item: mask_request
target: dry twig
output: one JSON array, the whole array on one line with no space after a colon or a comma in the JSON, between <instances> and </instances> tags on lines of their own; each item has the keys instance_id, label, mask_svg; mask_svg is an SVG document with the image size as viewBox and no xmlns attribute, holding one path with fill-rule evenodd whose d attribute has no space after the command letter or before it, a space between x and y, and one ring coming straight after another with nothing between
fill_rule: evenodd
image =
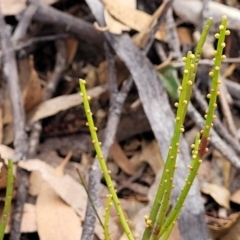
<instances>
[{"instance_id":1,"label":"dry twig","mask_svg":"<svg viewBox=\"0 0 240 240\"><path fill-rule=\"evenodd\" d=\"M47 86L44 94L43 101L50 99L53 95L56 89L61 77L66 65L66 50L65 43L61 40L57 40L56 43L57 54L56 55L56 62L52 76ZM39 143L40 137L42 130L42 122L40 121L36 121L31 128L31 133L29 141L29 149L28 154L29 158L31 158L35 157L36 153Z\"/></svg>"},{"instance_id":2,"label":"dry twig","mask_svg":"<svg viewBox=\"0 0 240 240\"><path fill-rule=\"evenodd\" d=\"M22 97L20 89L19 82L17 67L13 45L11 41L11 36L9 27L6 24L3 16L1 12L0 12L1 46L4 56L4 64L3 71L8 83L9 90L12 109L13 114L14 130L14 144L15 150L14 161L25 160L27 157L28 144L28 140L27 135L25 131L25 114L24 110ZM13 214L13 222L11 230L10 239L16 240L20 239L20 228L21 220L23 209L23 205L26 199L26 194L25 194L28 184L28 174L25 170L17 169L18 188L16 202Z\"/></svg>"}]
</instances>

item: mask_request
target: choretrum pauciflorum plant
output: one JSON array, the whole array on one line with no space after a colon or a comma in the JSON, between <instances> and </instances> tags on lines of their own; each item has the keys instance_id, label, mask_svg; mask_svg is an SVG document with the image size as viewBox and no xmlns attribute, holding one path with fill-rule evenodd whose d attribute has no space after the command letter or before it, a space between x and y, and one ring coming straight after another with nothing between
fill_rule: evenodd
<instances>
[{"instance_id":1,"label":"choretrum pauciflorum plant","mask_svg":"<svg viewBox=\"0 0 240 240\"><path fill-rule=\"evenodd\" d=\"M143 235L142 240L155 240L159 239L168 240L174 225L178 218L190 189L196 176L204 154L208 151L207 145L210 139L209 135L210 131L213 126L213 122L216 117L214 113L217 106L217 96L219 95L218 86L220 84L219 75L222 60L226 58L223 54L223 50L225 46L225 36L230 34L230 31L226 29L227 25L227 17L223 15L222 21L219 27L219 33L215 33L215 37L218 41L217 48L214 52L214 65L212 70L209 74L212 80L210 93L207 96L209 99L208 109L205 116L205 124L203 129L196 135L195 142L192 146L192 159L191 163L188 167L189 173L185 180L185 183L175 205L167 216L169 208L172 189L174 188L173 180L175 171L177 168L176 161L179 150L180 140L181 136L184 131L184 122L188 105L190 101L199 61L204 43L213 21L210 17L206 22L201 37L194 53L188 52L187 56L183 58L183 62L185 62L185 66L182 83L179 87L179 101L174 104L177 109L175 121L174 131L166 161L164 167L162 176L151 211L149 216L144 216L146 227ZM87 94L85 86L87 81L81 79L80 82L81 95L83 99L83 103L92 140L102 171L104 177L109 191L107 198L107 205L110 206L110 202L112 201L116 209L123 229L128 239L133 240L134 238L126 218L120 205L118 197L111 178L111 173L108 169L102 153L100 142L98 140L97 129L94 125L92 114L89 103L90 98ZM109 208L106 209L104 228L105 238L110 240L111 229L108 229Z\"/></svg>"}]
</instances>

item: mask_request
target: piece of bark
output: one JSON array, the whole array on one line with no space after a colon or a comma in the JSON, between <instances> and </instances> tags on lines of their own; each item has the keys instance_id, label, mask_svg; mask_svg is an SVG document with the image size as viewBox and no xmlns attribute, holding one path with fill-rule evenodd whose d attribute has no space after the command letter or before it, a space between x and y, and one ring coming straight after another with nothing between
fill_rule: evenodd
<instances>
[{"instance_id":1,"label":"piece of bark","mask_svg":"<svg viewBox=\"0 0 240 240\"><path fill-rule=\"evenodd\" d=\"M60 11L44 3L39 0L28 0L29 3L37 8L36 12L33 17L33 19L42 23L47 24L51 24L55 26L57 26L65 32L69 32L73 34L79 39L84 41L97 47L103 48L103 41L104 39L102 33L96 30L92 24L85 21L79 18L77 18L67 13L63 12Z\"/></svg>"}]
</instances>

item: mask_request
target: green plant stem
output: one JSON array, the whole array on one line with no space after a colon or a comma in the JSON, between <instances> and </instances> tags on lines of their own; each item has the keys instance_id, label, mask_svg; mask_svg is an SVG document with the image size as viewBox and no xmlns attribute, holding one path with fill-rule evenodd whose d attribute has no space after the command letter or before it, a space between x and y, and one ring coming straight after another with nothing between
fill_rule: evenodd
<instances>
[{"instance_id":1,"label":"green plant stem","mask_svg":"<svg viewBox=\"0 0 240 240\"><path fill-rule=\"evenodd\" d=\"M171 228L171 224L175 222L178 217L183 206L183 204L188 194L194 180L197 174L199 168L202 161L201 159L206 151L207 149L207 143L209 139L210 130L213 124L212 124L214 117L214 111L217 105L216 104L218 92L218 85L220 84L219 77L219 73L221 62L226 56L222 57L223 48L225 47L225 35L229 34L229 31L226 31L227 21L226 15L222 17L222 22L219 28L220 30L219 34L214 35L219 39L217 47L217 51L215 53L216 57L214 61L214 66L213 71L208 75L212 76L212 81L211 94L207 94L210 99L209 103L209 107L205 117L206 119L204 127L202 131L202 136L200 141L200 134L197 135L195 142L195 147L192 158L192 163L189 167L190 171L188 176L186 180L186 183L178 199L175 207L168 218L163 225L158 238L160 238L164 233L168 235L169 233L169 228Z\"/></svg>"},{"instance_id":2,"label":"green plant stem","mask_svg":"<svg viewBox=\"0 0 240 240\"><path fill-rule=\"evenodd\" d=\"M104 225L104 230L105 240L110 240L109 226L110 210L112 203L112 197L110 194L105 197L107 197L106 206L105 218Z\"/></svg>"},{"instance_id":3,"label":"green plant stem","mask_svg":"<svg viewBox=\"0 0 240 240\"><path fill-rule=\"evenodd\" d=\"M208 34L212 25L213 20L212 18L208 18L205 23L199 40L196 47L195 52L194 51L195 58L194 58L192 63L194 67L192 70L190 77L190 82L191 80L193 85L195 82L196 75L198 68L198 64L201 56L202 50ZM187 88L187 93L186 98L190 100L192 93L192 88ZM186 115L187 109L187 107L183 115L184 120Z\"/></svg>"},{"instance_id":4,"label":"green plant stem","mask_svg":"<svg viewBox=\"0 0 240 240\"><path fill-rule=\"evenodd\" d=\"M181 193L174 208L167 219L163 225L161 229L161 231L158 237L158 240L166 231L168 236L169 234L169 227L170 229L172 224L173 226L180 213L183 206L183 204L186 198L189 191L196 176L200 165L202 160L199 158L198 153L199 146L200 142L200 134L198 133L195 140L195 147L193 151L192 162L188 167L190 171L188 177L187 177L185 185L181 192Z\"/></svg>"},{"instance_id":5,"label":"green plant stem","mask_svg":"<svg viewBox=\"0 0 240 240\"><path fill-rule=\"evenodd\" d=\"M209 31L212 24L212 20L210 17L206 22L203 29L200 40L198 42L195 53L196 53L196 57L194 57L189 52L185 68L189 72L184 71L184 75L182 83L182 87L183 91L181 92L180 97L178 109L175 126L174 133L169 150L167 159L164 168L163 173L151 211L149 218L152 223L150 227L148 224L144 232L142 240L149 240L152 233L152 239L156 239L159 233L164 220L169 203L171 195L172 183L174 172L179 142L180 137L181 133L180 128L184 131L183 124L186 114L187 108L192 92L192 85L194 84L195 80L196 73L203 46ZM157 223L155 226L156 218L159 212ZM186 103L182 106L183 101ZM191 60L189 59L191 55Z\"/></svg>"},{"instance_id":6,"label":"green plant stem","mask_svg":"<svg viewBox=\"0 0 240 240\"><path fill-rule=\"evenodd\" d=\"M8 169L7 184L6 195L5 199L5 203L2 217L0 225L0 240L2 240L4 236L6 226L8 217L10 212L12 198L13 190L13 178L14 180L13 173L13 165L12 160L8 160Z\"/></svg>"},{"instance_id":7,"label":"green plant stem","mask_svg":"<svg viewBox=\"0 0 240 240\"><path fill-rule=\"evenodd\" d=\"M109 191L112 196L113 202L117 212L119 216L120 221L124 231L126 234L129 240L134 240L133 236L130 229L125 217L122 209L111 178L110 176L111 172L108 169L104 159L100 145L96 131L97 131L97 129L94 125L92 114L89 104L89 100L90 98L87 94L85 86L86 82L85 80L80 79L80 83L81 95L83 99L83 102L85 111L87 118L87 124L89 128L91 135L92 142L94 146L101 169Z\"/></svg>"},{"instance_id":8,"label":"green plant stem","mask_svg":"<svg viewBox=\"0 0 240 240\"><path fill-rule=\"evenodd\" d=\"M184 118L182 117L186 108L188 104L188 100L186 99L187 89L190 85L188 84L191 73L190 69L191 69L192 60L195 56L190 52L189 52L186 59L186 64L184 72L184 75L181 88L179 86L180 94L179 102L177 105L178 109L177 110L177 116L175 120L174 134L172 138L166 162L164 168L162 177L159 190L157 194L159 195L158 200L158 208L157 210L159 213L156 224L153 221L154 226L153 229L152 240L156 239L158 235L166 214L171 193L173 185L173 178L175 170L176 158L179 151L179 142L181 134L184 130L183 125ZM150 219L153 220L153 219L150 213ZM160 207L160 212L159 210Z\"/></svg>"}]
</instances>

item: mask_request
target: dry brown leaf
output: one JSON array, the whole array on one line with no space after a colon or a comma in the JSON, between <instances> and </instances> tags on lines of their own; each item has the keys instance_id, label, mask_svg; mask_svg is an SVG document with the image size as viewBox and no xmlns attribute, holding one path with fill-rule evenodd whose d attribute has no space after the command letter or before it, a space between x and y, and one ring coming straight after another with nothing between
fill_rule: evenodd
<instances>
[{"instance_id":1,"label":"dry brown leaf","mask_svg":"<svg viewBox=\"0 0 240 240\"><path fill-rule=\"evenodd\" d=\"M116 164L126 173L130 175L133 175L135 172L135 170L131 163L122 149L120 145L119 145L117 141L115 141L111 147L110 152L111 155Z\"/></svg>"},{"instance_id":2,"label":"dry brown leaf","mask_svg":"<svg viewBox=\"0 0 240 240\"><path fill-rule=\"evenodd\" d=\"M198 173L198 177L197 175L200 185L204 183L205 182L209 182L211 177L211 173L210 175L212 169L211 166L211 162L207 160L204 160L200 166Z\"/></svg>"},{"instance_id":3,"label":"dry brown leaf","mask_svg":"<svg viewBox=\"0 0 240 240\"><path fill-rule=\"evenodd\" d=\"M7 185L7 178L8 168L4 160L0 157L0 189L5 189Z\"/></svg>"},{"instance_id":4,"label":"dry brown leaf","mask_svg":"<svg viewBox=\"0 0 240 240\"><path fill-rule=\"evenodd\" d=\"M240 214L238 213L236 213L233 218L233 220L231 226L229 230L226 234L222 236L222 234L219 239L220 240L239 240L240 238L240 217L239 219ZM234 222L235 218L236 220L235 225Z\"/></svg>"},{"instance_id":5,"label":"dry brown leaf","mask_svg":"<svg viewBox=\"0 0 240 240\"><path fill-rule=\"evenodd\" d=\"M130 28L140 32L150 23L152 19L152 15L150 15L142 11L135 9L132 8L123 4L122 5L122 1L116 2L115 0L114 2L110 0L102 0L105 6L105 8L109 13L110 15L116 19L121 23L126 26L128 26L123 30L128 30L128 28ZM155 37L157 39L162 41L166 41L166 35L165 30L163 30L161 25L161 28L156 32ZM111 32L111 28L107 29Z\"/></svg>"},{"instance_id":6,"label":"dry brown leaf","mask_svg":"<svg viewBox=\"0 0 240 240\"><path fill-rule=\"evenodd\" d=\"M237 190L231 195L230 200L235 203L240 204L240 189Z\"/></svg>"},{"instance_id":7,"label":"dry brown leaf","mask_svg":"<svg viewBox=\"0 0 240 240\"><path fill-rule=\"evenodd\" d=\"M79 105L82 103L82 99L79 94L80 93L75 93L77 94L66 95L58 97L45 101L44 102L39 104L34 110L29 113L28 118L28 124L30 124L39 120L56 114L57 113ZM106 91L107 87L105 85L103 86L98 86L88 91L88 95L92 98L96 98L97 97Z\"/></svg>"},{"instance_id":8,"label":"dry brown leaf","mask_svg":"<svg viewBox=\"0 0 240 240\"><path fill-rule=\"evenodd\" d=\"M26 8L26 4L27 0L1 0L0 3L0 8L3 15L15 15L19 13ZM44 0L42 1L48 4L52 4L58 1L59 0Z\"/></svg>"},{"instance_id":9,"label":"dry brown leaf","mask_svg":"<svg viewBox=\"0 0 240 240\"><path fill-rule=\"evenodd\" d=\"M12 116L11 103L9 97L6 97L3 102L3 117L2 122L3 120L3 125L10 123L12 120ZM8 92L7 95L9 95Z\"/></svg>"},{"instance_id":10,"label":"dry brown leaf","mask_svg":"<svg viewBox=\"0 0 240 240\"><path fill-rule=\"evenodd\" d=\"M239 226L240 213L234 213L230 215L228 219L221 219L208 216L207 217L208 227L211 235L213 239L224 240L238 240L239 238L239 231L237 235L236 233L236 229L238 232ZM236 236L237 238L233 237Z\"/></svg>"},{"instance_id":11,"label":"dry brown leaf","mask_svg":"<svg viewBox=\"0 0 240 240\"><path fill-rule=\"evenodd\" d=\"M115 18L125 25L129 27L134 30L141 31L144 26L151 20L151 15L148 14L142 11L136 9L132 9L132 8L122 4L122 1L114 1L114 2L110 0L102 0L108 12Z\"/></svg>"},{"instance_id":12,"label":"dry brown leaf","mask_svg":"<svg viewBox=\"0 0 240 240\"><path fill-rule=\"evenodd\" d=\"M117 79L117 83L120 84L126 79L129 74L129 72L125 65L124 64L119 58L115 57L115 64ZM100 84L103 84L107 82L109 78L108 64L107 61L104 61L100 63L99 66L96 70L98 79Z\"/></svg>"},{"instance_id":13,"label":"dry brown leaf","mask_svg":"<svg viewBox=\"0 0 240 240\"><path fill-rule=\"evenodd\" d=\"M27 170L28 171L38 171L40 172L43 179L44 180L51 186L58 195L60 197L69 205L74 209L81 218L82 219L84 219L86 207L87 200L87 196L85 191L83 187L70 176L69 175L65 175L61 177L57 177L52 174L53 170L49 165L42 161L38 159L34 159L26 161L21 161L18 163L20 167ZM48 170L51 169L51 171Z\"/></svg>"},{"instance_id":14,"label":"dry brown leaf","mask_svg":"<svg viewBox=\"0 0 240 240\"><path fill-rule=\"evenodd\" d=\"M36 214L36 206L32 204L26 203L24 205L22 220L21 223L21 232L26 233L35 232L37 231Z\"/></svg>"},{"instance_id":15,"label":"dry brown leaf","mask_svg":"<svg viewBox=\"0 0 240 240\"><path fill-rule=\"evenodd\" d=\"M104 15L106 24L108 28L108 31L115 34L120 34L124 31L129 31L130 29L131 28L123 24L115 19L109 14L107 10L104 10ZM117 4L121 4L132 9L136 9L136 0L118 0L114 2Z\"/></svg>"},{"instance_id":16,"label":"dry brown leaf","mask_svg":"<svg viewBox=\"0 0 240 240\"><path fill-rule=\"evenodd\" d=\"M190 32L189 28L185 27L178 27L177 30L180 42L183 44L187 44L191 46L192 46L193 42L191 31Z\"/></svg>"},{"instance_id":17,"label":"dry brown leaf","mask_svg":"<svg viewBox=\"0 0 240 240\"><path fill-rule=\"evenodd\" d=\"M41 240L56 239L79 239L82 231L80 218L77 215L73 208L66 204L66 199L65 203L60 196L59 192L49 183L49 179L44 179L43 173L42 175L43 179L36 203L37 223L38 229L38 233L41 239ZM51 174L48 174L58 180L63 179L64 168L67 163L71 157L73 153L69 153L59 166L53 171L45 171ZM62 191L66 191L63 187ZM61 182L57 183L61 185ZM67 187L72 187L71 185Z\"/></svg>"},{"instance_id":18,"label":"dry brown leaf","mask_svg":"<svg viewBox=\"0 0 240 240\"><path fill-rule=\"evenodd\" d=\"M8 1L3 0L1 1L0 2L0 6L1 12L5 15L14 15L22 11L26 6L26 0L6 0Z\"/></svg>"},{"instance_id":19,"label":"dry brown leaf","mask_svg":"<svg viewBox=\"0 0 240 240\"><path fill-rule=\"evenodd\" d=\"M24 103L24 107L27 112L37 105L39 103L42 101L43 93L42 87L39 79L38 74L34 68L34 61L32 57L30 57L29 60L30 75L27 83L24 89L23 94Z\"/></svg>"},{"instance_id":20,"label":"dry brown leaf","mask_svg":"<svg viewBox=\"0 0 240 240\"><path fill-rule=\"evenodd\" d=\"M75 56L78 46L78 40L77 40L73 38L70 38L66 40L67 57L67 65L71 64Z\"/></svg>"},{"instance_id":21,"label":"dry brown leaf","mask_svg":"<svg viewBox=\"0 0 240 240\"><path fill-rule=\"evenodd\" d=\"M12 159L14 155L14 150L11 148L5 145L1 144L0 145L0 155L4 160L7 165L7 160L10 159Z\"/></svg>"},{"instance_id":22,"label":"dry brown leaf","mask_svg":"<svg viewBox=\"0 0 240 240\"><path fill-rule=\"evenodd\" d=\"M81 223L80 219L77 215L73 209L64 202L47 182L43 182L40 192L37 199L36 206L37 219L38 233L41 240L57 239L68 240L79 240L81 235ZM76 196L72 196L73 198Z\"/></svg>"},{"instance_id":23,"label":"dry brown leaf","mask_svg":"<svg viewBox=\"0 0 240 240\"><path fill-rule=\"evenodd\" d=\"M13 124L11 121L11 123L4 126L3 131L3 139L2 143L5 145L8 145L12 143L14 138L13 128Z\"/></svg>"},{"instance_id":24,"label":"dry brown leaf","mask_svg":"<svg viewBox=\"0 0 240 240\"><path fill-rule=\"evenodd\" d=\"M35 205L27 203L25 203L23 208L23 212L21 224L21 230L20 228L21 233L28 233L35 232L37 231L36 216L36 209ZM11 229L11 224L12 220L11 218L12 214L10 214L7 223L5 231L5 233L9 233ZM0 218L2 215L4 205L3 202L0 202ZM11 210L12 212L12 209Z\"/></svg>"},{"instance_id":25,"label":"dry brown leaf","mask_svg":"<svg viewBox=\"0 0 240 240\"><path fill-rule=\"evenodd\" d=\"M157 174L160 169L162 168L164 163L163 162L156 140L154 140L150 142L148 142L144 140L142 143L142 150L140 153L136 153L130 160L134 167L140 166L141 162L145 162L149 164L155 174Z\"/></svg>"},{"instance_id":26,"label":"dry brown leaf","mask_svg":"<svg viewBox=\"0 0 240 240\"><path fill-rule=\"evenodd\" d=\"M213 184L205 182L201 186L201 191L205 194L207 194L211 196L219 205L224 207L227 209L231 208L230 207L229 205L230 197L230 193L228 189L222 186L216 185L218 184Z\"/></svg>"}]
</instances>

